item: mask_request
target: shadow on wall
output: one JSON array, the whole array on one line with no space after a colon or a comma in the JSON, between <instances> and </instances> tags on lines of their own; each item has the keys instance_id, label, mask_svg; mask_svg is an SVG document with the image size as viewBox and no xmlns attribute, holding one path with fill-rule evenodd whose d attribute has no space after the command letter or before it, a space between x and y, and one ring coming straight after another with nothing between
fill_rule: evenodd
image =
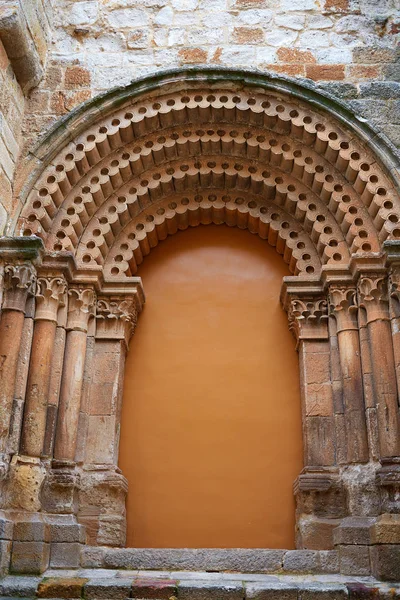
<instances>
[{"instance_id":1,"label":"shadow on wall","mask_svg":"<svg viewBox=\"0 0 400 600\"><path fill-rule=\"evenodd\" d=\"M224 226L209 225L182 232L160 244L145 261L138 273L143 279L148 300L129 350L126 368L119 465L130 483L127 505L128 529L127 545L137 547L249 547L294 548L295 511L292 484L302 468L302 439L298 363L294 341L288 329L287 316L278 304L282 277L289 273L281 257L264 241L246 232Z\"/></svg>"}]
</instances>

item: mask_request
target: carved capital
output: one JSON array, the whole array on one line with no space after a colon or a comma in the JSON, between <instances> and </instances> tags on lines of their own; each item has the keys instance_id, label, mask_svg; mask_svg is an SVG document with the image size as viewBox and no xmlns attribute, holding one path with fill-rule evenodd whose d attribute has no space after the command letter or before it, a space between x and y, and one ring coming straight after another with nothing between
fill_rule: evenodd
<instances>
[{"instance_id":1,"label":"carved capital","mask_svg":"<svg viewBox=\"0 0 400 600\"><path fill-rule=\"evenodd\" d=\"M91 288L81 286L77 287L73 287L68 290L68 304L67 327L68 330L75 330L87 332L89 320L92 315L94 317L96 296L94 290Z\"/></svg>"},{"instance_id":2,"label":"carved capital","mask_svg":"<svg viewBox=\"0 0 400 600\"><path fill-rule=\"evenodd\" d=\"M306 339L315 340L328 339L328 315L327 300L319 298L301 299L292 298L290 303L289 312L289 328L295 336L298 341Z\"/></svg>"},{"instance_id":3,"label":"carved capital","mask_svg":"<svg viewBox=\"0 0 400 600\"><path fill-rule=\"evenodd\" d=\"M65 305L66 287L67 287L65 279L62 277L38 277L37 281L36 300L36 307L35 320L47 320L57 322L57 315L59 308Z\"/></svg>"},{"instance_id":4,"label":"carved capital","mask_svg":"<svg viewBox=\"0 0 400 600\"><path fill-rule=\"evenodd\" d=\"M330 314L335 317L337 325L337 331L339 332L345 330L358 330L358 325L357 314L358 312L356 288L344 286L331 286L329 290L329 304Z\"/></svg>"},{"instance_id":5,"label":"carved capital","mask_svg":"<svg viewBox=\"0 0 400 600\"><path fill-rule=\"evenodd\" d=\"M28 294L33 294L35 290L36 276L35 269L29 264L17 264L15 265L6 265L4 269L4 292L3 310L6 309L24 312Z\"/></svg>"},{"instance_id":6,"label":"carved capital","mask_svg":"<svg viewBox=\"0 0 400 600\"><path fill-rule=\"evenodd\" d=\"M387 280L385 276L372 274L360 278L358 286L358 291L359 305L366 309L367 321L368 323L376 320L389 319L389 304Z\"/></svg>"},{"instance_id":7,"label":"carved capital","mask_svg":"<svg viewBox=\"0 0 400 600\"><path fill-rule=\"evenodd\" d=\"M127 297L104 297L98 298L96 309L96 339L123 339L128 344L130 339L134 332L137 321L138 314L134 299L131 297Z\"/></svg>"}]
</instances>

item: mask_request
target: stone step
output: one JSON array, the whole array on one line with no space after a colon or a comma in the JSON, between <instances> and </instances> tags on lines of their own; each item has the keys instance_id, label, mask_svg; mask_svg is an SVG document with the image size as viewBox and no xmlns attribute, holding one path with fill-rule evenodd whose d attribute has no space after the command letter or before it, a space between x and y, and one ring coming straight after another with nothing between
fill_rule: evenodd
<instances>
[{"instance_id":1,"label":"stone step","mask_svg":"<svg viewBox=\"0 0 400 600\"><path fill-rule=\"evenodd\" d=\"M151 571L123 571L94 569L88 570L82 569L73 574L67 571L49 571L40 577L14 576L7 576L0 581L0 600L8 600L12 598L61 600L68 598L83 598L87 600L217 600L393 600L400 599L400 583L390 584L380 582L371 577L347 577L339 575L310 575L306 576L272 575L248 573L226 573Z\"/></svg>"}]
</instances>

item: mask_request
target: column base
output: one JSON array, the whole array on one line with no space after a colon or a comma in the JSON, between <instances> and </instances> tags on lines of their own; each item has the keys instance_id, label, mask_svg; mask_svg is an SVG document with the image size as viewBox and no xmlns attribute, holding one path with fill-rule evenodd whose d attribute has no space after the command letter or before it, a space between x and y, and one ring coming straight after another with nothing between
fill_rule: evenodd
<instances>
[{"instance_id":1,"label":"column base","mask_svg":"<svg viewBox=\"0 0 400 600\"><path fill-rule=\"evenodd\" d=\"M48 472L44 482L41 497L42 507L47 513L62 514L76 514L78 507L79 474L76 471L75 463L68 461L58 461L52 460L52 469Z\"/></svg>"},{"instance_id":2,"label":"column base","mask_svg":"<svg viewBox=\"0 0 400 600\"><path fill-rule=\"evenodd\" d=\"M126 513L125 504L128 487L127 481L118 468L106 465L86 466L81 475L81 482L79 494L79 503L78 522L86 526L87 542L92 545L124 546L126 539Z\"/></svg>"}]
</instances>

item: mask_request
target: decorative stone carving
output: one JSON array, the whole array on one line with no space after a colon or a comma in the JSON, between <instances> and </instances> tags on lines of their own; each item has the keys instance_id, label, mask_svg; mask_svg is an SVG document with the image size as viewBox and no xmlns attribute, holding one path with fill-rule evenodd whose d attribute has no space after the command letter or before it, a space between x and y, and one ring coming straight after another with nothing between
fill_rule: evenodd
<instances>
[{"instance_id":1,"label":"decorative stone carving","mask_svg":"<svg viewBox=\"0 0 400 600\"><path fill-rule=\"evenodd\" d=\"M388 304L389 300L388 296L387 277L380 275L371 275L361 277L358 285L359 303L365 308L367 315L367 323L378 319L389 319Z\"/></svg>"},{"instance_id":2,"label":"decorative stone carving","mask_svg":"<svg viewBox=\"0 0 400 600\"><path fill-rule=\"evenodd\" d=\"M326 299L319 299L311 298L309 299L292 299L290 303L289 312L289 327L298 341L305 339L328 339L328 307Z\"/></svg>"},{"instance_id":3,"label":"decorative stone carving","mask_svg":"<svg viewBox=\"0 0 400 600\"><path fill-rule=\"evenodd\" d=\"M123 339L128 344L130 339L133 334L137 322L138 312L135 303L134 298L116 297L99 297L97 302L96 313L96 339Z\"/></svg>"},{"instance_id":4,"label":"decorative stone carving","mask_svg":"<svg viewBox=\"0 0 400 600\"><path fill-rule=\"evenodd\" d=\"M96 296L93 289L80 286L81 287L70 287L68 291L68 305L67 330L75 330L87 332L88 324L90 317L94 316Z\"/></svg>"},{"instance_id":5,"label":"decorative stone carving","mask_svg":"<svg viewBox=\"0 0 400 600\"><path fill-rule=\"evenodd\" d=\"M67 285L65 279L62 277L38 277L37 281L36 302L36 307L35 320L44 320L57 322L57 314L60 307L65 305L65 296Z\"/></svg>"},{"instance_id":6,"label":"decorative stone carving","mask_svg":"<svg viewBox=\"0 0 400 600\"><path fill-rule=\"evenodd\" d=\"M358 310L356 299L356 288L343 286L330 286L329 291L329 306L331 314L335 315L337 326L337 332L352 329L358 330L357 314Z\"/></svg>"},{"instance_id":7,"label":"decorative stone carving","mask_svg":"<svg viewBox=\"0 0 400 600\"><path fill-rule=\"evenodd\" d=\"M29 264L18 264L14 265L6 265L4 269L4 299L2 309L14 310L24 312L26 301L28 294L34 294L35 290L36 276L33 266Z\"/></svg>"}]
</instances>

